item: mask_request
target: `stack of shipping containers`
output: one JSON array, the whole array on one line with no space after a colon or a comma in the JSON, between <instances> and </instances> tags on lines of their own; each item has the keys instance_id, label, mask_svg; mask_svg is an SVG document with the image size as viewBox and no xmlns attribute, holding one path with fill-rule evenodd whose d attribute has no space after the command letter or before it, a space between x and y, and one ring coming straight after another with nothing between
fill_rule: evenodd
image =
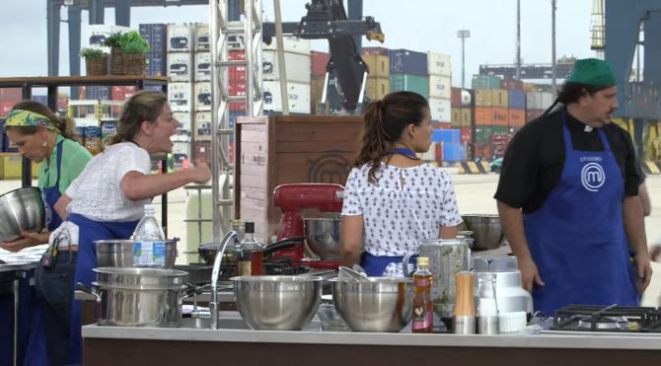
<instances>
[{"instance_id":1,"label":"stack of shipping containers","mask_svg":"<svg viewBox=\"0 0 661 366\"><path fill-rule=\"evenodd\" d=\"M451 124L452 116L451 112L452 80L452 72L451 57L447 55L432 52L428 52L427 57L429 104L431 116L435 128L445 130L451 129ZM452 162L464 160L465 157L464 148L460 140L460 130L454 129L446 133L436 133L432 139L435 151L435 159L440 165L443 161Z\"/></svg>"},{"instance_id":2,"label":"stack of shipping containers","mask_svg":"<svg viewBox=\"0 0 661 366\"><path fill-rule=\"evenodd\" d=\"M167 73L171 81L168 85L168 99L175 118L181 122L183 130L192 130L193 110L194 86L193 82L194 72L193 56L194 44L193 28L186 24L182 25L168 24L167 29Z\"/></svg>"},{"instance_id":3,"label":"stack of shipping containers","mask_svg":"<svg viewBox=\"0 0 661 366\"><path fill-rule=\"evenodd\" d=\"M471 91L458 88L452 88L451 93L451 109L452 113L451 122L451 128L460 130L460 142L465 148L473 144L473 128L472 126L473 110L471 106ZM467 155L471 150L466 148L466 158L470 160L472 157Z\"/></svg>"},{"instance_id":4,"label":"stack of shipping containers","mask_svg":"<svg viewBox=\"0 0 661 366\"><path fill-rule=\"evenodd\" d=\"M311 92L310 88L311 78L311 66L310 41L293 37L285 37L283 42L288 98L289 114L311 114ZM266 114L277 114L282 113L282 101L280 87L280 77L276 43L275 41L269 45L263 44L263 78L264 100L264 110Z\"/></svg>"},{"instance_id":5,"label":"stack of shipping containers","mask_svg":"<svg viewBox=\"0 0 661 366\"><path fill-rule=\"evenodd\" d=\"M507 90L500 89L501 85L501 80L498 76L484 75L474 75L472 82L475 98L475 137L474 142L475 158L489 159L492 158L492 149L491 142L493 136L504 135L509 135L509 95Z\"/></svg>"},{"instance_id":6,"label":"stack of shipping containers","mask_svg":"<svg viewBox=\"0 0 661 366\"><path fill-rule=\"evenodd\" d=\"M526 122L530 122L538 117L548 108L552 105L553 101L553 94L549 92L534 91L530 91L526 93L526 102L527 106L526 115Z\"/></svg>"},{"instance_id":7,"label":"stack of shipping containers","mask_svg":"<svg viewBox=\"0 0 661 366\"><path fill-rule=\"evenodd\" d=\"M0 152L13 152L17 150L12 148L11 148L8 140L6 135L4 131L4 122L9 113L15 104L22 99L22 90L19 88L0 88ZM1 159L5 159L4 157Z\"/></svg>"},{"instance_id":8,"label":"stack of shipping containers","mask_svg":"<svg viewBox=\"0 0 661 366\"><path fill-rule=\"evenodd\" d=\"M388 94L390 93L391 88L390 79L391 73L390 59L387 50L382 48L372 48L363 53L362 57L369 69L369 74L367 80L367 84L365 87L365 95L370 101L374 101L382 99Z\"/></svg>"},{"instance_id":9,"label":"stack of shipping containers","mask_svg":"<svg viewBox=\"0 0 661 366\"><path fill-rule=\"evenodd\" d=\"M315 114L319 113L318 107L323 95L326 70L327 65L330 59L330 55L328 53L315 51L311 51L310 57L311 61L310 72L310 102L311 104L310 109L311 113Z\"/></svg>"},{"instance_id":10,"label":"stack of shipping containers","mask_svg":"<svg viewBox=\"0 0 661 366\"><path fill-rule=\"evenodd\" d=\"M427 54L403 49L389 50L390 62L390 92L401 91L408 91L415 92L426 98L429 98L429 83ZM432 121L441 122L440 118L442 117L432 111ZM369 52L369 49L364 49L364 52ZM447 120L442 122L449 122L449 115Z\"/></svg>"},{"instance_id":11,"label":"stack of shipping containers","mask_svg":"<svg viewBox=\"0 0 661 366\"><path fill-rule=\"evenodd\" d=\"M193 109L190 117L192 122L191 127L194 141L195 157L210 162L211 151L211 66L209 26L206 24L197 24L192 27L194 45L193 47L194 53L192 58L193 62L193 79L194 83L193 90ZM230 149L230 154L233 150L234 149Z\"/></svg>"}]
</instances>

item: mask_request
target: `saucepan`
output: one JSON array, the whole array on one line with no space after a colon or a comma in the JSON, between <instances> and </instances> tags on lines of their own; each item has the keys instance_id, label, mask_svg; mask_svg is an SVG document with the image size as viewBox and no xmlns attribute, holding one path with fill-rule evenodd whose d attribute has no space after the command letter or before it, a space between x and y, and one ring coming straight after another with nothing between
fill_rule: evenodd
<instances>
[{"instance_id":1,"label":"saucepan","mask_svg":"<svg viewBox=\"0 0 661 366\"><path fill-rule=\"evenodd\" d=\"M292 247L300 243L306 239L303 237L293 237L271 244L264 249L263 253L264 257L280 250ZM219 247L220 243L214 242L201 244L198 248L198 252L203 259L206 264L213 265L215 257Z\"/></svg>"}]
</instances>

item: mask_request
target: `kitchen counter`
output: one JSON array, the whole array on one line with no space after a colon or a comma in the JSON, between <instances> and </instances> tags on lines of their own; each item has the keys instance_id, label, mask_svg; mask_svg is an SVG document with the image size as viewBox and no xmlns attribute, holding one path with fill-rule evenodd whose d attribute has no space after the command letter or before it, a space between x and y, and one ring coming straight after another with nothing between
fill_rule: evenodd
<instances>
[{"instance_id":1,"label":"kitchen counter","mask_svg":"<svg viewBox=\"0 0 661 366\"><path fill-rule=\"evenodd\" d=\"M86 364L101 365L120 364L129 365L158 360L170 365L180 352L184 355L187 363L205 362L213 358L215 364L250 364L263 364L265 354L278 355L269 359L269 364L309 365L312 357L315 365L336 365L339 360L362 360L362 365L379 364L395 364L400 366L416 359L441 362L445 365L472 365L482 361L492 365L498 359L510 365L584 365L597 363L601 365L630 364L637 362L657 363L661 356L661 334L587 334L583 333L565 334L519 334L494 336L439 334L425 335L406 333L361 333L320 331L318 322L313 321L304 331L297 332L283 331L257 331L241 329L189 329L185 328L171 329L86 326L83 331ZM225 312L221 317L227 325L241 323L238 314ZM117 359L117 349L121 349L122 360ZM115 355L106 359L103 355ZM333 355L324 358L318 355Z\"/></svg>"}]
</instances>

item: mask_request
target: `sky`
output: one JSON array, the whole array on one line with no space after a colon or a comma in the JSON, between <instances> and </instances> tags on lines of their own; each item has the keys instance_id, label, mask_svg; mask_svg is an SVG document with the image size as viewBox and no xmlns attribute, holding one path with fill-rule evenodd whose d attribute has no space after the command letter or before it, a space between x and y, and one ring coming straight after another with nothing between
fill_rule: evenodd
<instances>
[{"instance_id":1,"label":"sky","mask_svg":"<svg viewBox=\"0 0 661 366\"><path fill-rule=\"evenodd\" d=\"M480 64L514 64L516 49L516 0L364 0L364 15L374 17L380 24L386 40L384 44L363 40L363 47L381 46L389 48L404 48L420 52L432 51L451 55L453 64L453 84L458 87L461 82L461 42L456 36L458 29L469 29L472 35L466 42L466 80L478 73ZM0 58L0 77L25 76L47 76L47 49L46 0L0 0L4 8L0 15L0 48L3 52ZM593 57L595 53L590 50L590 25L593 0L557 0L557 56ZM551 63L551 0L521 0L521 52L524 63ZM136 28L142 23L179 23L208 22L208 6L172 6L168 7L132 8L131 27ZM281 0L283 21L299 21L306 12L306 0ZM67 24L62 22L60 38L60 75L69 75L68 58L68 39ZM273 1L264 0L265 19L273 20ZM105 24L115 24L114 8L107 8L105 14ZM311 43L314 50L327 51L327 42L322 40ZM88 15L84 10L82 31L84 36L87 29ZM62 21L67 19L67 11L64 6L61 11Z\"/></svg>"}]
</instances>

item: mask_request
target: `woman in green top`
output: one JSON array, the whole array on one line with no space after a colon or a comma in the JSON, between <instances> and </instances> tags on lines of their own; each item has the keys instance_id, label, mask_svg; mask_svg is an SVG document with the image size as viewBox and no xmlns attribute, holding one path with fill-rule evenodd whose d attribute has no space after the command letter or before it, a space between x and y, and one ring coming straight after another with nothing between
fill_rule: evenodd
<instances>
[{"instance_id":1,"label":"woman in green top","mask_svg":"<svg viewBox=\"0 0 661 366\"><path fill-rule=\"evenodd\" d=\"M39 175L39 184L45 204L47 229L40 233L23 233L22 238L10 243L0 243L0 247L12 251L18 251L26 247L48 242L50 233L59 227L66 215L64 209L54 210L61 196L78 176L93 156L77 141L73 119L57 117L48 107L35 101L27 100L15 104L4 125L7 135L11 142L18 147L21 155L41 164ZM77 255L77 246L69 246L67 239L63 242L56 238L50 238L52 247L57 249L48 264L42 259L35 272L35 288L38 296L42 301L43 307L36 307L31 317L32 325L28 343L31 350L26 364L44 364L59 365L67 363L69 341L73 279Z\"/></svg>"},{"instance_id":2,"label":"woman in green top","mask_svg":"<svg viewBox=\"0 0 661 366\"><path fill-rule=\"evenodd\" d=\"M41 233L23 233L21 239L8 243L0 243L1 248L11 251L16 252L24 248L48 242L49 232L57 228L62 221L61 215L65 212L55 212L55 205L61 194L63 194L71 183L82 171L92 156L78 141L73 120L69 118L59 118L47 107L37 101L26 100L16 104L12 109L5 123L6 134L13 145L17 146L21 155L40 164L39 181L38 186L43 192L48 230Z\"/></svg>"}]
</instances>

